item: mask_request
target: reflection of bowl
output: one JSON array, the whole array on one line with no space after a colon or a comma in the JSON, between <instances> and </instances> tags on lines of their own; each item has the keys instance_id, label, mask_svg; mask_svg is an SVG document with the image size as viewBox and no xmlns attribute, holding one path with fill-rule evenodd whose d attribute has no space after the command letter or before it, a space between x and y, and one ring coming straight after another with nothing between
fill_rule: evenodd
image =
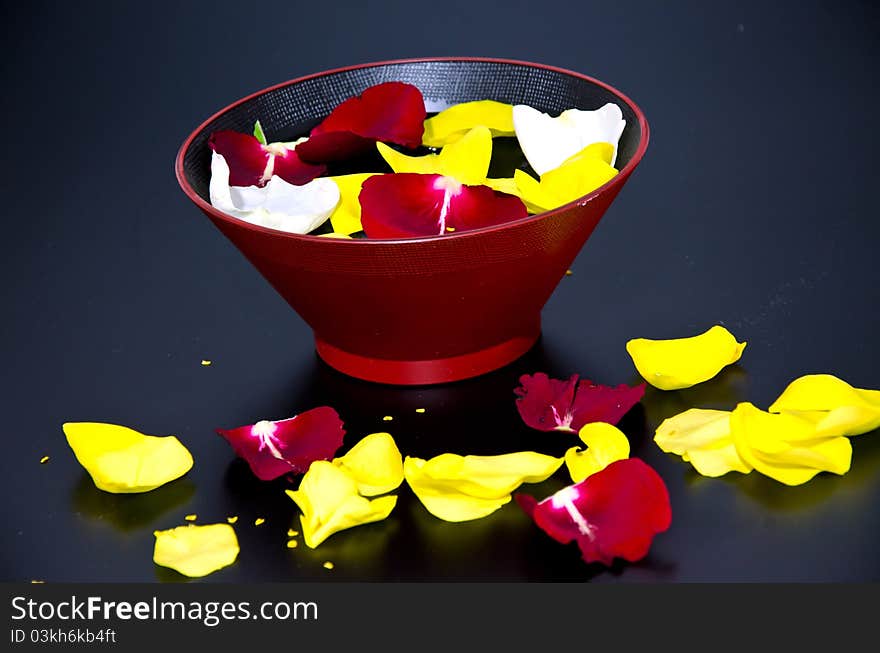
<instances>
[{"instance_id":1,"label":"reflection of bowl","mask_svg":"<svg viewBox=\"0 0 880 653\"><path fill-rule=\"evenodd\" d=\"M648 124L635 103L611 87L578 73L530 63L485 59L453 58L400 61L362 65L307 76L261 91L230 105L204 122L185 140L176 160L176 175L184 191L314 330L317 352L333 368L361 379L394 384L433 384L463 379L494 370L514 360L530 348L540 333L540 311L597 223L642 158L648 143ZM459 102L484 99L526 104L554 115L567 108L595 109L610 101L619 104L627 123L620 142L617 163L620 173L596 191L556 210L492 227L440 236L387 240L342 240L284 233L247 223L215 210L208 201L210 151L207 141L213 130L228 129L249 133L258 118L266 131L284 140L305 134L342 101L377 83L396 80L415 84L423 93L429 113Z\"/></svg>"}]
</instances>

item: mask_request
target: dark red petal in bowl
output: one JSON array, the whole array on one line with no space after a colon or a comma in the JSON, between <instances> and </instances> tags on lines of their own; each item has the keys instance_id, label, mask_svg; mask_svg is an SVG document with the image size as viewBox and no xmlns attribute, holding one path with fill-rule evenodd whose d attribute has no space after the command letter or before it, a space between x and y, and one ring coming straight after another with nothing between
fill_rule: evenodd
<instances>
[{"instance_id":1,"label":"dark red petal in bowl","mask_svg":"<svg viewBox=\"0 0 880 653\"><path fill-rule=\"evenodd\" d=\"M273 175L277 175L287 182L294 185L303 185L326 173L327 169L325 165L321 164L313 164L302 161L295 150L287 150L286 154L280 156L276 155L274 160Z\"/></svg>"},{"instance_id":2,"label":"dark red petal in bowl","mask_svg":"<svg viewBox=\"0 0 880 653\"><path fill-rule=\"evenodd\" d=\"M520 379L520 386L513 391L517 395L516 406L524 422L532 428L543 431L551 431L563 426L572 407L578 379L578 375L573 375L566 381L551 379L544 373L537 373L533 375L523 375Z\"/></svg>"},{"instance_id":3,"label":"dark red petal in bowl","mask_svg":"<svg viewBox=\"0 0 880 653\"><path fill-rule=\"evenodd\" d=\"M349 132L329 132L310 136L308 140L296 146L296 152L301 159L305 161L320 163L325 163L343 161L357 157L375 148L375 141Z\"/></svg>"},{"instance_id":4,"label":"dark red petal in bowl","mask_svg":"<svg viewBox=\"0 0 880 653\"><path fill-rule=\"evenodd\" d=\"M659 475L649 466L639 459L631 458L615 462L578 484L567 487L532 507L528 497L517 497L518 503L531 514L537 525L559 542L564 544L576 539L586 562L601 562L609 566L616 556L634 563L647 555L654 536L668 529L671 522L671 511L667 489Z\"/></svg>"},{"instance_id":5,"label":"dark red petal in bowl","mask_svg":"<svg viewBox=\"0 0 880 653\"><path fill-rule=\"evenodd\" d=\"M208 142L213 150L224 157L230 170L230 178L229 182L231 186L261 186L265 185L262 179L268 160L269 155L263 148L257 139L250 135L228 130L213 132Z\"/></svg>"},{"instance_id":6,"label":"dark red petal in bowl","mask_svg":"<svg viewBox=\"0 0 880 653\"><path fill-rule=\"evenodd\" d=\"M450 190L447 178L437 175L403 173L372 176L364 182L359 198L362 210L362 222L366 235L371 238L390 238L439 235L453 231L458 232L502 223L527 216L525 206L519 198L495 191L487 186L466 186L450 182L455 188Z\"/></svg>"},{"instance_id":7,"label":"dark red petal in bowl","mask_svg":"<svg viewBox=\"0 0 880 653\"><path fill-rule=\"evenodd\" d=\"M571 428L577 431L585 424L598 421L615 424L634 406L641 401L645 391L645 383L632 387L622 384L615 387L600 385L596 384L589 380L584 379L579 382L574 396L574 400L571 410L573 417Z\"/></svg>"},{"instance_id":8,"label":"dark red petal in bowl","mask_svg":"<svg viewBox=\"0 0 880 653\"><path fill-rule=\"evenodd\" d=\"M298 146L297 151L304 160L316 162L338 161L362 153L376 141L395 143L410 148L420 147L426 115L423 97L419 89L412 85L399 82L387 82L370 87L359 96L344 101L323 121L312 130L309 141ZM343 133L349 137L336 136Z\"/></svg>"},{"instance_id":9,"label":"dark red petal in bowl","mask_svg":"<svg viewBox=\"0 0 880 653\"><path fill-rule=\"evenodd\" d=\"M217 433L227 440L237 455L246 461L255 475L262 480L272 480L286 473L304 473L315 460L331 460L342 444L344 434L343 423L334 409L324 406L307 411L292 418L275 422L262 422L229 430L218 429Z\"/></svg>"}]
</instances>

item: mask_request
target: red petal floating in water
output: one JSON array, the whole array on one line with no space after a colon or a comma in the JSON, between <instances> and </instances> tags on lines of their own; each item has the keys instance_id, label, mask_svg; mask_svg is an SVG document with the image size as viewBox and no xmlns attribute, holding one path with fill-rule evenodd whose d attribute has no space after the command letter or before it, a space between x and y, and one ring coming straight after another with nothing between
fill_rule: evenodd
<instances>
[{"instance_id":1,"label":"red petal floating in water","mask_svg":"<svg viewBox=\"0 0 880 653\"><path fill-rule=\"evenodd\" d=\"M667 489L663 481L653 469L639 459L631 458L615 462L581 482L567 487L540 502L528 495L516 494L515 498L524 511L532 517L538 526L554 539L563 544L576 540L587 563L600 562L609 566L616 556L634 563L647 555L654 536L668 529L671 522L671 511Z\"/></svg>"},{"instance_id":2,"label":"red petal floating in water","mask_svg":"<svg viewBox=\"0 0 880 653\"><path fill-rule=\"evenodd\" d=\"M212 149L224 157L230 170L229 186L264 186L273 175L279 176L290 184L303 185L326 172L326 166L306 163L301 160L295 150L289 149L277 142L264 146L254 136L227 130L212 133L209 143Z\"/></svg>"},{"instance_id":3,"label":"red petal floating in water","mask_svg":"<svg viewBox=\"0 0 880 653\"><path fill-rule=\"evenodd\" d=\"M410 148L420 147L426 114L422 93L415 86L399 82L388 82L370 87L359 96L344 101L321 123L312 130L309 140L297 146L297 152L304 160L319 163L344 160L369 151L375 141L390 142Z\"/></svg>"},{"instance_id":4,"label":"red petal floating in water","mask_svg":"<svg viewBox=\"0 0 880 653\"><path fill-rule=\"evenodd\" d=\"M446 176L403 173L372 176L364 182L359 197L362 210L362 225L369 238L389 238L438 235L454 231L458 232L498 224L525 217L528 213L520 198L495 191L487 186L465 186Z\"/></svg>"},{"instance_id":5,"label":"red petal floating in water","mask_svg":"<svg viewBox=\"0 0 880 653\"><path fill-rule=\"evenodd\" d=\"M228 130L211 133L209 144L214 151L223 156L230 170L229 186L263 186L269 180L263 178L268 162L269 155L258 140L251 135Z\"/></svg>"},{"instance_id":6,"label":"red petal floating in water","mask_svg":"<svg viewBox=\"0 0 880 653\"><path fill-rule=\"evenodd\" d=\"M645 383L632 387L622 384L616 387L599 385L585 379L578 381L579 376L575 374L566 381L551 379L543 372L533 375L523 375L520 379L521 386L513 390L518 397L516 404L521 417L528 426L543 431L561 430L578 431L583 425L593 422L604 422L614 425L636 404L641 400L645 390Z\"/></svg>"},{"instance_id":7,"label":"red petal floating in water","mask_svg":"<svg viewBox=\"0 0 880 653\"><path fill-rule=\"evenodd\" d=\"M276 421L262 421L255 424L228 430L217 430L218 434L227 440L237 455L246 461L255 475L262 480L271 480L288 473L304 473L314 460L331 460L342 444L344 434L343 423L334 409L324 406L307 411L289 419Z\"/></svg>"}]
</instances>

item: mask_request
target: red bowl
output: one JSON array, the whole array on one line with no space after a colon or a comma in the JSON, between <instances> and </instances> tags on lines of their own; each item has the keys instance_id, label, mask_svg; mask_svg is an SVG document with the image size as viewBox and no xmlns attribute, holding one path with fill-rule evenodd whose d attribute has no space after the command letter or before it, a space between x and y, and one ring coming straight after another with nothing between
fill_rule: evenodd
<instances>
[{"instance_id":1,"label":"red bowl","mask_svg":"<svg viewBox=\"0 0 880 653\"><path fill-rule=\"evenodd\" d=\"M434 58L366 64L306 76L258 92L227 107L204 122L184 141L176 160L176 175L181 188L313 329L317 352L329 365L346 374L371 381L404 385L435 384L473 377L502 367L525 353L539 337L542 308L598 222L644 155L649 139L648 123L640 109L627 97L610 86L579 73L527 62L477 58ZM339 103L375 84L395 80L413 84L422 90L428 111L437 111L455 103L484 99L527 104L554 115L567 108L595 109L609 101L618 103L627 122L618 150L619 174L597 190L558 209L493 227L439 236L388 240L343 240L285 233L247 223L216 210L209 202L210 149L207 142L211 133L222 128L249 132L256 119L281 141L305 134Z\"/></svg>"}]
</instances>

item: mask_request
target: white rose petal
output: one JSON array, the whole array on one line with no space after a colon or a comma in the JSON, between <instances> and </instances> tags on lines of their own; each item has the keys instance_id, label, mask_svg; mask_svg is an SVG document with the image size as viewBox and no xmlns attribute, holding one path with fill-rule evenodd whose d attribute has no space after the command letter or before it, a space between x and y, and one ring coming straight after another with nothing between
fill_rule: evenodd
<instances>
[{"instance_id":1,"label":"white rose petal","mask_svg":"<svg viewBox=\"0 0 880 653\"><path fill-rule=\"evenodd\" d=\"M567 159L593 143L606 141L615 147L611 165L615 165L618 142L626 124L620 108L615 104L609 103L594 111L568 109L555 118L526 105L513 106L513 120L516 136L527 160L537 174L542 175L558 167Z\"/></svg>"}]
</instances>

